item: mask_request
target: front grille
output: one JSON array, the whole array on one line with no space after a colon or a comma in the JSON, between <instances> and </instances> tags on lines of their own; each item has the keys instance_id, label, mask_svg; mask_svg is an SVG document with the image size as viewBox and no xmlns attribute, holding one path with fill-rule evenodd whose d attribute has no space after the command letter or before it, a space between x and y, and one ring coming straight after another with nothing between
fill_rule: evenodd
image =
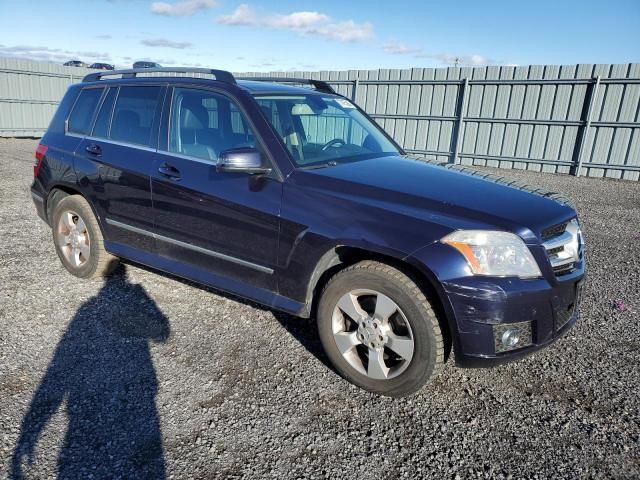
<instances>
[{"instance_id":1,"label":"front grille","mask_svg":"<svg viewBox=\"0 0 640 480\"><path fill-rule=\"evenodd\" d=\"M564 246L559 246L559 247L548 249L547 252L548 255L553 255L558 253L564 251Z\"/></svg>"},{"instance_id":2,"label":"front grille","mask_svg":"<svg viewBox=\"0 0 640 480\"><path fill-rule=\"evenodd\" d=\"M556 266L552 267L553 270L556 276L561 276L570 273L574 270L575 264L576 263L572 262L565 265Z\"/></svg>"},{"instance_id":3,"label":"front grille","mask_svg":"<svg viewBox=\"0 0 640 480\"><path fill-rule=\"evenodd\" d=\"M560 276L570 273L576 268L576 264L582 260L582 236L577 221L573 220L572 221L553 226L544 230L541 235L546 252L555 275Z\"/></svg>"},{"instance_id":4,"label":"front grille","mask_svg":"<svg viewBox=\"0 0 640 480\"><path fill-rule=\"evenodd\" d=\"M565 222L560 224L550 227L544 230L541 235L542 241L544 242L563 233L566 229L568 222Z\"/></svg>"}]
</instances>

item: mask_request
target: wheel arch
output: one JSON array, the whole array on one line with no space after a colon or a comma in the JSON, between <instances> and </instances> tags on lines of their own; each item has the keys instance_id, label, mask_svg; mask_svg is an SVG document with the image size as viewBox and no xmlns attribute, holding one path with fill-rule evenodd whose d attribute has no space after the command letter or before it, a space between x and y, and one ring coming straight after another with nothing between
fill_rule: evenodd
<instances>
[{"instance_id":1,"label":"wheel arch","mask_svg":"<svg viewBox=\"0 0 640 480\"><path fill-rule=\"evenodd\" d=\"M53 209L58 202L63 198L67 196L76 195L82 196L89 205L96 219L102 234L104 237L104 229L100 218L93 204L81 190L76 185L62 184L53 184L44 200L44 209L47 221L47 222L51 227L51 224Z\"/></svg>"},{"instance_id":2,"label":"wheel arch","mask_svg":"<svg viewBox=\"0 0 640 480\"><path fill-rule=\"evenodd\" d=\"M445 360L450 356L452 342L451 329L448 305L445 294L434 273L425 266L419 267L405 259L388 254L359 247L344 245L338 245L325 252L317 263L308 283L306 301L305 316L311 316L315 315L320 296L324 288L330 279L340 271L356 263L366 260L376 261L393 267L401 271L417 284L431 303L436 312L445 344Z\"/></svg>"}]
</instances>

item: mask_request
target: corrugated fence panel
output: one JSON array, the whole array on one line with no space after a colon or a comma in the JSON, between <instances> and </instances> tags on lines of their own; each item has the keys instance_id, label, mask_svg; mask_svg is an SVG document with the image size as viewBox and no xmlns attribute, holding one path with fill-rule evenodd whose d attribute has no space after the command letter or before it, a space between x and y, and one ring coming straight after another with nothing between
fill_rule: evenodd
<instances>
[{"instance_id":1,"label":"corrugated fence panel","mask_svg":"<svg viewBox=\"0 0 640 480\"><path fill-rule=\"evenodd\" d=\"M640 64L597 65L581 64L556 66L509 66L432 68L299 72L243 73L239 75L313 78L328 81L341 94L353 100L372 116L406 150L436 161L605 177L640 180ZM39 136L44 132L59 101L69 84L79 81L91 70L0 57L0 136ZM305 125L327 140L346 131L346 121L336 117L318 123L316 118L304 118ZM351 129L351 139L362 142L362 129Z\"/></svg>"},{"instance_id":2,"label":"corrugated fence panel","mask_svg":"<svg viewBox=\"0 0 640 480\"><path fill-rule=\"evenodd\" d=\"M70 84L78 81L92 70L9 58L0 58L0 136L40 136L44 133L55 110L66 89Z\"/></svg>"}]
</instances>

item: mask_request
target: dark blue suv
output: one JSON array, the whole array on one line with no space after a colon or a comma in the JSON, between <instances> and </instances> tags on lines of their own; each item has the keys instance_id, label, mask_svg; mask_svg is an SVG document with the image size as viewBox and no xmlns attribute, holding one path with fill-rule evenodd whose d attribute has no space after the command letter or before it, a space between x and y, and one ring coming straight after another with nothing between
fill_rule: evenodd
<instances>
[{"instance_id":1,"label":"dark blue suv","mask_svg":"<svg viewBox=\"0 0 640 480\"><path fill-rule=\"evenodd\" d=\"M575 210L556 195L457 167L436 165L410 157L359 108L322 81L298 79L237 79L226 71L195 69L149 69L94 73L69 88L37 150L32 195L39 215L51 226L58 255L68 272L84 278L108 275L121 258L181 276L302 317L315 316L325 352L339 373L356 385L381 394L401 396L415 391L436 374L452 351L459 366L485 366L519 357L553 342L575 324L584 265L582 237Z\"/></svg>"}]
</instances>

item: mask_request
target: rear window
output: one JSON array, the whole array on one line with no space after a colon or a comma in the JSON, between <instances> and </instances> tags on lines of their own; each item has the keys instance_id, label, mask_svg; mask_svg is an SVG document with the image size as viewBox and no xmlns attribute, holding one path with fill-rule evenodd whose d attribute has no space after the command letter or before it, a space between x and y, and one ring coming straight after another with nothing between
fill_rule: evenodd
<instances>
[{"instance_id":1,"label":"rear window","mask_svg":"<svg viewBox=\"0 0 640 480\"><path fill-rule=\"evenodd\" d=\"M68 131L76 133L85 134L89 133L92 126L91 124L99 101L103 91L103 88L93 88L89 89L83 89L80 93L71 113L68 122Z\"/></svg>"},{"instance_id":2,"label":"rear window","mask_svg":"<svg viewBox=\"0 0 640 480\"><path fill-rule=\"evenodd\" d=\"M120 88L114 109L110 132L110 138L119 141L147 146L151 146L152 128L161 90L161 86L129 86Z\"/></svg>"}]
</instances>

